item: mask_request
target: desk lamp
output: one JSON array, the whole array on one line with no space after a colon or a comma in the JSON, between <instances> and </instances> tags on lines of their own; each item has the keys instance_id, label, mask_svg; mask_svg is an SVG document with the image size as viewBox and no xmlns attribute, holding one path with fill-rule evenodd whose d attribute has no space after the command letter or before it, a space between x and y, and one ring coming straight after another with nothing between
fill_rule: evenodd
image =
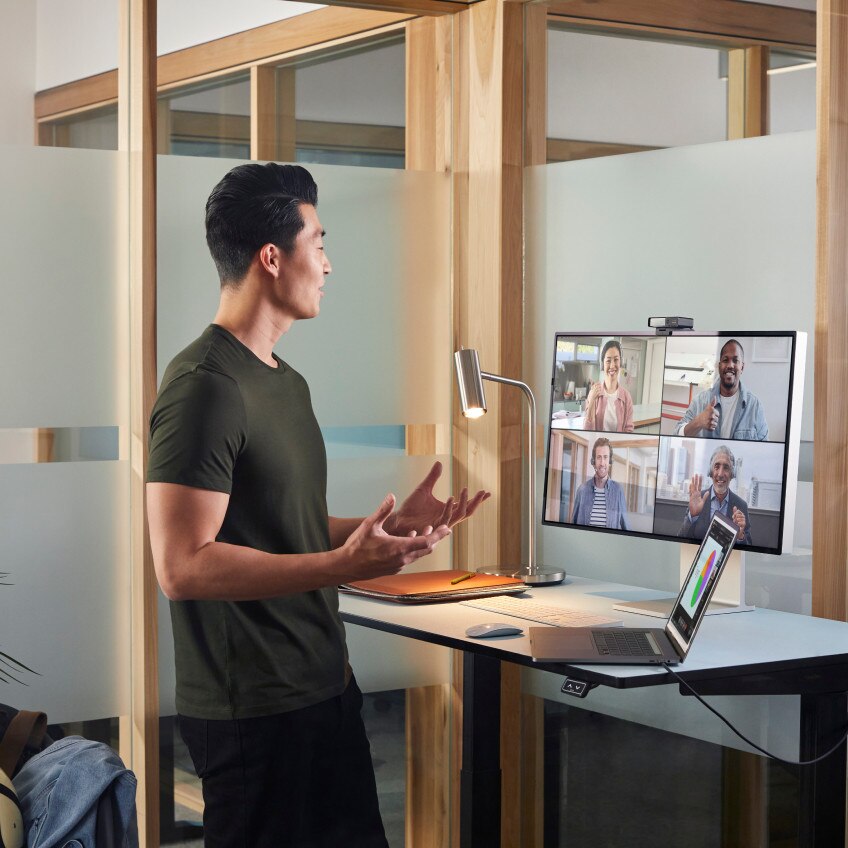
<instances>
[{"instance_id":1,"label":"desk lamp","mask_svg":"<svg viewBox=\"0 0 848 848\"><path fill-rule=\"evenodd\" d=\"M463 416L470 418L478 418L487 412L483 379L520 388L524 392L529 408L529 429L527 465L528 470L527 495L528 566L502 567L483 567L477 570L482 573L517 576L530 585L543 585L561 583L566 573L561 569L540 567L537 562L536 551L535 510L536 414L535 398L529 386L519 381L481 371L477 351L473 349L461 349L455 352L455 364Z\"/></svg>"}]
</instances>

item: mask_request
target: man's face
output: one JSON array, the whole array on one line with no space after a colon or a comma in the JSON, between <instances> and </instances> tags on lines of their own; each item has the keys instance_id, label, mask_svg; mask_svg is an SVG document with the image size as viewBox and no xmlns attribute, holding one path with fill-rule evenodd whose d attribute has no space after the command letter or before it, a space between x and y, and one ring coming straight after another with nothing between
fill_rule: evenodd
<instances>
[{"instance_id":1,"label":"man's face","mask_svg":"<svg viewBox=\"0 0 848 848\"><path fill-rule=\"evenodd\" d=\"M301 204L300 209L304 224L295 241L291 254L283 254L278 289L282 310L296 320L316 317L319 313L325 276L331 272L331 266L323 248L323 239L324 233L314 207L308 204Z\"/></svg>"},{"instance_id":2,"label":"man's face","mask_svg":"<svg viewBox=\"0 0 848 848\"><path fill-rule=\"evenodd\" d=\"M609 446L603 445L595 449L595 459L594 463L595 475L599 480L603 480L607 478L609 473L610 454L610 450Z\"/></svg>"},{"instance_id":3,"label":"man's face","mask_svg":"<svg viewBox=\"0 0 848 848\"><path fill-rule=\"evenodd\" d=\"M603 363L603 373L605 378L608 378L611 383L617 382L621 364L621 356L617 347L610 347L604 356Z\"/></svg>"},{"instance_id":4,"label":"man's face","mask_svg":"<svg viewBox=\"0 0 848 848\"><path fill-rule=\"evenodd\" d=\"M730 395L735 393L738 389L740 376L744 368L743 352L735 342L729 342L721 350L719 365L720 386L723 394Z\"/></svg>"},{"instance_id":5,"label":"man's face","mask_svg":"<svg viewBox=\"0 0 848 848\"><path fill-rule=\"evenodd\" d=\"M732 478L732 468L729 457L725 454L720 453L715 456L711 469L713 486L716 495L722 498L726 495Z\"/></svg>"}]
</instances>

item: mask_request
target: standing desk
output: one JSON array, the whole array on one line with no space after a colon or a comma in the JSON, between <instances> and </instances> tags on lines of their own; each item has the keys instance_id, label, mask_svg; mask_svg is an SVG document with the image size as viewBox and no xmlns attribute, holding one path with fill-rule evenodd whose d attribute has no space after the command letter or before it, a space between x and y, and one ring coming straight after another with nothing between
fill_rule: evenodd
<instances>
[{"instance_id":1,"label":"standing desk","mask_svg":"<svg viewBox=\"0 0 848 848\"><path fill-rule=\"evenodd\" d=\"M689 694L663 667L539 664L531 660L527 630L534 623L514 620L524 628L524 635L483 640L465 637L465 629L472 624L502 619L506 616L452 603L404 605L345 595L340 600L342 617L346 622L463 651L463 719L460 800L460 843L463 848L495 848L500 845L500 661L506 661L617 689L676 684L684 696ZM800 695L801 703L799 735L800 760L821 755L844 734L848 720L848 624L759 608L751 612L706 617L686 661L674 669L701 695ZM799 845L803 848L832 848L844 845L846 801L846 744L821 763L800 769ZM612 610L612 604L642 591L630 586L569 577L564 585L528 590L528 594L541 603L588 610L624 620L625 626L662 627L662 620ZM705 710L705 720L716 720Z\"/></svg>"}]
</instances>

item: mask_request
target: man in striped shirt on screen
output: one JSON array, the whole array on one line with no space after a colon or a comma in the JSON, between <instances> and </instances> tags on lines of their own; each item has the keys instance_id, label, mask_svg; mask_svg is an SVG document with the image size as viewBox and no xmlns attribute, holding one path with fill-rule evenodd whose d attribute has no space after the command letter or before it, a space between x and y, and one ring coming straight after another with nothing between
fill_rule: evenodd
<instances>
[{"instance_id":1,"label":"man in striped shirt on screen","mask_svg":"<svg viewBox=\"0 0 848 848\"><path fill-rule=\"evenodd\" d=\"M626 505L622 486L611 479L613 459L613 449L609 439L600 436L594 443L591 455L591 462L595 474L577 489L572 516L572 523L614 529L629 530L626 519Z\"/></svg>"}]
</instances>

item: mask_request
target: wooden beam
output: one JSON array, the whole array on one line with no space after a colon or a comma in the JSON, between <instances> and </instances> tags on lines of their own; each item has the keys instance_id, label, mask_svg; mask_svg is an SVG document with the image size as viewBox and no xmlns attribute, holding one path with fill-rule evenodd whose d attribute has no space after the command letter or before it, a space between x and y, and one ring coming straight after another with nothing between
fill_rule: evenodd
<instances>
[{"instance_id":1,"label":"wooden beam","mask_svg":"<svg viewBox=\"0 0 848 848\"><path fill-rule=\"evenodd\" d=\"M672 36L695 37L710 41L771 45L814 51L816 43L816 16L813 12L792 8L731 0L655 0L556 0L547 7L553 21L559 20L577 25L633 29Z\"/></svg>"},{"instance_id":2,"label":"wooden beam","mask_svg":"<svg viewBox=\"0 0 848 848\"><path fill-rule=\"evenodd\" d=\"M398 12L409 12L416 15L429 16L439 16L455 14L466 9L477 0L373 0L329 0L328 5L333 5L351 7L362 9L378 10Z\"/></svg>"},{"instance_id":3,"label":"wooden beam","mask_svg":"<svg viewBox=\"0 0 848 848\"><path fill-rule=\"evenodd\" d=\"M828 459L818 462L813 482L813 556L812 611L814 615L840 620L848 620L848 581L846 577L848 558L848 511L844 508L848 494L848 418L843 407L848 396L848 360L844 354L848 345L848 172L848 0L818 0L817 91L817 214L814 436L816 456Z\"/></svg>"},{"instance_id":4,"label":"wooden beam","mask_svg":"<svg viewBox=\"0 0 848 848\"><path fill-rule=\"evenodd\" d=\"M276 74L274 67L253 65L250 72L250 159L255 160L275 160L277 156Z\"/></svg>"},{"instance_id":5,"label":"wooden beam","mask_svg":"<svg viewBox=\"0 0 848 848\"><path fill-rule=\"evenodd\" d=\"M450 809L456 809L459 770L453 771L451 729L457 721L458 700L452 697L450 685L407 690L407 764L406 844L428 848L441 848L450 844ZM452 30L450 18L421 18L406 25L406 89L405 165L408 170L447 172L451 162L451 130ZM409 455L433 455L450 450L444 424L440 422L434 425L419 424L406 426L406 448ZM460 652L454 652L454 663L461 668Z\"/></svg>"},{"instance_id":6,"label":"wooden beam","mask_svg":"<svg viewBox=\"0 0 848 848\"><path fill-rule=\"evenodd\" d=\"M406 716L407 786L405 812L405 844L419 848L442 848L448 844L449 834L450 789L449 768L451 692L448 684L413 688L406 691Z\"/></svg>"},{"instance_id":7,"label":"wooden beam","mask_svg":"<svg viewBox=\"0 0 848 848\"><path fill-rule=\"evenodd\" d=\"M326 7L315 11L231 35L158 57L158 86L170 86L194 78L243 66L261 63L265 60L342 38L361 36L388 25L400 23L414 16L410 13L385 12L336 7Z\"/></svg>"},{"instance_id":8,"label":"wooden beam","mask_svg":"<svg viewBox=\"0 0 848 848\"><path fill-rule=\"evenodd\" d=\"M119 150L126 152L129 166L129 182L125 192L128 221L128 263L120 263L129 269L130 314L130 499L132 636L131 641L131 766L139 779L136 797L140 844L150 848L159 846L159 718L158 657L158 591L147 530L145 494L148 442L148 422L157 387L156 352L156 25L157 15L156 0L122 0L119 115Z\"/></svg>"},{"instance_id":9,"label":"wooden beam","mask_svg":"<svg viewBox=\"0 0 848 848\"><path fill-rule=\"evenodd\" d=\"M653 150L658 148L651 146L577 140L548 138L547 143L547 162L554 162L569 161Z\"/></svg>"},{"instance_id":10,"label":"wooden beam","mask_svg":"<svg viewBox=\"0 0 848 848\"><path fill-rule=\"evenodd\" d=\"M157 63L157 88L161 90L214 74L221 74L237 68L248 70L252 64L264 64L312 48L355 37L361 37L399 25L413 17L412 13L397 13L328 7L160 56ZM116 103L118 95L118 71L113 70L35 93L35 118L40 120L68 115L80 110Z\"/></svg>"},{"instance_id":11,"label":"wooden beam","mask_svg":"<svg viewBox=\"0 0 848 848\"><path fill-rule=\"evenodd\" d=\"M118 70L113 70L41 91L35 94L35 116L37 120L47 117L55 117L81 109L117 102L118 94Z\"/></svg>"},{"instance_id":12,"label":"wooden beam","mask_svg":"<svg viewBox=\"0 0 848 848\"><path fill-rule=\"evenodd\" d=\"M296 68L291 66L276 69L276 116L277 150L276 157L278 161L295 163L299 128L296 116Z\"/></svg>"},{"instance_id":13,"label":"wooden beam","mask_svg":"<svg viewBox=\"0 0 848 848\"><path fill-rule=\"evenodd\" d=\"M766 135L768 131L768 76L769 48L763 46L747 47L728 50L727 113L727 138L731 140Z\"/></svg>"},{"instance_id":14,"label":"wooden beam","mask_svg":"<svg viewBox=\"0 0 848 848\"><path fill-rule=\"evenodd\" d=\"M545 164L548 160L547 116L547 9L542 5L528 5L524 11L525 54L524 73L525 86L524 95L525 108L524 155L525 166Z\"/></svg>"}]
</instances>

